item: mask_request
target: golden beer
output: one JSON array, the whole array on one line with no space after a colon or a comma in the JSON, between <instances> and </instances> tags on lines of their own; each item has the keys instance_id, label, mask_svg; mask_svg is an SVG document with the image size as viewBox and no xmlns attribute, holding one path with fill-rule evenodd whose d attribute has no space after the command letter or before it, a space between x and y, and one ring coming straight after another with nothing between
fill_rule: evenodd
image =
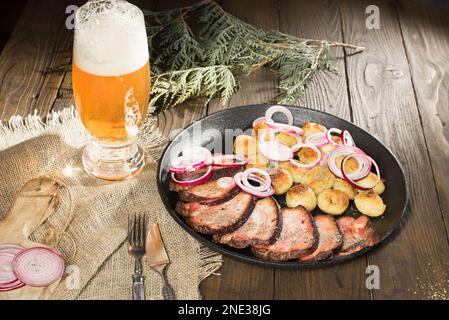
<instances>
[{"instance_id":1,"label":"golden beer","mask_svg":"<svg viewBox=\"0 0 449 320\"><path fill-rule=\"evenodd\" d=\"M150 90L150 78L149 63L147 62L143 67L129 74L117 76L100 76L83 71L75 63L73 66L73 86L75 102L83 123L89 134L99 140L111 141L123 141L128 139L129 134L127 130L127 119L129 127L133 125L140 128L142 124L142 116L147 113ZM135 119L135 123L129 123Z\"/></svg>"},{"instance_id":2,"label":"golden beer","mask_svg":"<svg viewBox=\"0 0 449 320\"><path fill-rule=\"evenodd\" d=\"M75 19L75 31L73 53L73 88L75 103L82 122L90 138L90 142L83 151L83 164L86 171L93 176L109 180L118 180L130 178L142 170L145 160L144 152L137 144L137 137L147 112L150 93L150 74L148 44L143 13L135 6L123 0L94 0L88 2L77 11Z\"/></svg>"}]
</instances>

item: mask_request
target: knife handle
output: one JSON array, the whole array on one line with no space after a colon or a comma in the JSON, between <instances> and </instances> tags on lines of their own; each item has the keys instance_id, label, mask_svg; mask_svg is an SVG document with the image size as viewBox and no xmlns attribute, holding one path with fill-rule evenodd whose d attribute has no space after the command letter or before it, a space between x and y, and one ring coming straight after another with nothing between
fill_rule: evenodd
<instances>
[{"instance_id":1,"label":"knife handle","mask_svg":"<svg viewBox=\"0 0 449 320\"><path fill-rule=\"evenodd\" d=\"M133 289L132 287L133 300L145 300L144 289L144 278L143 276L138 274L134 274L132 277L133 281Z\"/></svg>"},{"instance_id":2,"label":"knife handle","mask_svg":"<svg viewBox=\"0 0 449 320\"><path fill-rule=\"evenodd\" d=\"M155 269L157 270L161 277L163 281L162 293L164 300L176 300L176 296L174 291L170 284L169 283L167 277L166 272L168 265L157 267Z\"/></svg>"}]
</instances>

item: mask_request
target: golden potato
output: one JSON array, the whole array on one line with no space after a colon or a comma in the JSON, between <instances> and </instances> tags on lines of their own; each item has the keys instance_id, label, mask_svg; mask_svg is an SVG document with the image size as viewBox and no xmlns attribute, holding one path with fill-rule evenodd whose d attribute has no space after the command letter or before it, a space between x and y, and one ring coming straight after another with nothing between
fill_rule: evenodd
<instances>
[{"instance_id":1,"label":"golden potato","mask_svg":"<svg viewBox=\"0 0 449 320\"><path fill-rule=\"evenodd\" d=\"M284 161L286 162L278 162L278 164L279 168L287 170L291 175L295 184L301 183L304 175L307 169L306 169L296 166L289 161Z\"/></svg>"},{"instance_id":2,"label":"golden potato","mask_svg":"<svg viewBox=\"0 0 449 320\"><path fill-rule=\"evenodd\" d=\"M234 142L234 153L238 155L242 155L247 156L255 154L257 154L258 150L258 143L256 139L254 137L246 135L239 135L241 136L237 136Z\"/></svg>"},{"instance_id":3,"label":"golden potato","mask_svg":"<svg viewBox=\"0 0 449 320\"><path fill-rule=\"evenodd\" d=\"M312 189L308 186L300 184L294 186L287 191L286 198L286 202L288 207L293 208L299 206L303 206L307 211L311 212L316 208L317 204L317 198L315 194Z\"/></svg>"},{"instance_id":4,"label":"golden potato","mask_svg":"<svg viewBox=\"0 0 449 320\"><path fill-rule=\"evenodd\" d=\"M373 186L377 179L377 175L371 172L366 176L366 177L355 182L363 187L367 188ZM383 181L379 179L379 181L372 190L377 194L382 194L385 190L385 186ZM358 190L360 194L367 191L362 190Z\"/></svg>"},{"instance_id":5,"label":"golden potato","mask_svg":"<svg viewBox=\"0 0 449 320\"><path fill-rule=\"evenodd\" d=\"M317 197L317 204L320 209L324 212L333 215L341 215L346 211L349 206L349 200L348 196L344 193L338 190L327 189L320 193Z\"/></svg>"},{"instance_id":6,"label":"golden potato","mask_svg":"<svg viewBox=\"0 0 449 320\"><path fill-rule=\"evenodd\" d=\"M382 199L378 194L371 190L367 192L360 193L355 197L354 202L357 208L361 213L366 215L370 217L378 217L384 214L386 207Z\"/></svg>"},{"instance_id":7,"label":"golden potato","mask_svg":"<svg viewBox=\"0 0 449 320\"><path fill-rule=\"evenodd\" d=\"M349 174L350 173L354 172L359 169L359 164L357 160L354 158L350 158L346 161L345 168L345 172ZM342 162L344 158L343 156L338 156L340 157L336 157L335 161L338 169L339 168L340 170Z\"/></svg>"},{"instance_id":8,"label":"golden potato","mask_svg":"<svg viewBox=\"0 0 449 320\"><path fill-rule=\"evenodd\" d=\"M255 154L251 154L247 156L248 164L247 162L246 169L252 168L267 169L268 169L270 165L270 160L261 154L259 153Z\"/></svg>"},{"instance_id":9,"label":"golden potato","mask_svg":"<svg viewBox=\"0 0 449 320\"><path fill-rule=\"evenodd\" d=\"M253 128L253 136L257 138L255 139L259 139L261 132L263 132L263 130L269 129L268 125L264 122L260 122L255 126Z\"/></svg>"},{"instance_id":10,"label":"golden potato","mask_svg":"<svg viewBox=\"0 0 449 320\"><path fill-rule=\"evenodd\" d=\"M304 132L303 137L306 138L312 135L313 134L320 132L326 132L327 130L327 128L321 125L316 123L312 123L308 121L307 121L303 128Z\"/></svg>"},{"instance_id":11,"label":"golden potato","mask_svg":"<svg viewBox=\"0 0 449 320\"><path fill-rule=\"evenodd\" d=\"M276 195L280 195L285 193L292 187L293 183L293 179L291 175L288 170L282 169L278 169L270 171L270 175L272 182L272 186L274 187Z\"/></svg>"},{"instance_id":12,"label":"golden potato","mask_svg":"<svg viewBox=\"0 0 449 320\"><path fill-rule=\"evenodd\" d=\"M301 183L305 184L312 188L316 195L327 189L331 189L335 181L335 177L332 173L327 166L322 166L318 165L310 169L305 170Z\"/></svg>"},{"instance_id":13,"label":"golden potato","mask_svg":"<svg viewBox=\"0 0 449 320\"><path fill-rule=\"evenodd\" d=\"M290 147L291 147L302 141L300 137L298 137L298 138L291 134L285 132L281 132L277 134L276 139L276 140L289 146Z\"/></svg>"},{"instance_id":14,"label":"golden potato","mask_svg":"<svg viewBox=\"0 0 449 320\"><path fill-rule=\"evenodd\" d=\"M334 190L338 190L343 192L348 196L350 200L353 200L355 197L357 193L356 189L349 183L345 180L338 178L336 178L334 182L333 187Z\"/></svg>"},{"instance_id":15,"label":"golden potato","mask_svg":"<svg viewBox=\"0 0 449 320\"><path fill-rule=\"evenodd\" d=\"M316 161L318 156L317 152L310 148L301 148L296 154L298 158L298 161L302 164L310 164Z\"/></svg>"}]
</instances>

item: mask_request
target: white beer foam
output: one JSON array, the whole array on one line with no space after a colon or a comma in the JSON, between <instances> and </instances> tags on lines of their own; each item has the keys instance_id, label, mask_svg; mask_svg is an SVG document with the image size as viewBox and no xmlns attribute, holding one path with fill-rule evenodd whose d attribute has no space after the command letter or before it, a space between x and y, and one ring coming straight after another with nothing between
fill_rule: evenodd
<instances>
[{"instance_id":1,"label":"white beer foam","mask_svg":"<svg viewBox=\"0 0 449 320\"><path fill-rule=\"evenodd\" d=\"M144 18L142 12L135 6L125 1L117 0L100 0L89 2L79 9L76 16L76 24L73 54L73 62L82 70L89 73L101 76L118 76L131 73L141 68L147 63L149 58L147 37Z\"/></svg>"}]
</instances>

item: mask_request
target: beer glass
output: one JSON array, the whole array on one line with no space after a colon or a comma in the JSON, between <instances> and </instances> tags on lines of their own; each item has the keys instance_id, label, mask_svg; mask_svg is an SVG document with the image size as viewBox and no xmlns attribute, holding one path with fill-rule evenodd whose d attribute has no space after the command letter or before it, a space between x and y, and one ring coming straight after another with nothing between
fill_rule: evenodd
<instances>
[{"instance_id":1,"label":"beer glass","mask_svg":"<svg viewBox=\"0 0 449 320\"><path fill-rule=\"evenodd\" d=\"M150 74L148 45L144 17L140 9L126 1L118 0L95 0L88 2L77 11L75 19L75 29L72 71L74 100L82 122L89 135L90 140L83 153L83 164L86 171L93 176L108 180L122 180L132 177L143 169L145 161L144 151L137 145L137 137L148 108L150 91Z\"/></svg>"}]
</instances>

